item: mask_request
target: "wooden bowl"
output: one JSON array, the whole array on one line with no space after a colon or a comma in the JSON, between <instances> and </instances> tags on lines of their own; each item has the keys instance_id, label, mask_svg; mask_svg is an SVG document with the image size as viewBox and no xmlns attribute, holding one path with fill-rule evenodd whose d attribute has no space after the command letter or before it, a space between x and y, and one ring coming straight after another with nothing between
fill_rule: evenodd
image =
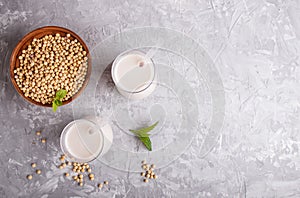
<instances>
[{"instance_id":1,"label":"wooden bowl","mask_svg":"<svg viewBox=\"0 0 300 198\"><path fill-rule=\"evenodd\" d=\"M71 35L71 39L77 39L83 47L86 52L87 52L88 62L88 66L86 75L82 86L76 94L75 94L69 99L63 102L63 105L70 103L70 102L78 97L87 85L90 77L91 71L91 60L88 48L86 44L84 42L77 34L72 31L65 28L60 27L56 26L46 26L37 29L29 33L23 37L21 41L19 41L19 42L13 51L10 60L10 78L12 82L12 83L17 91L24 99L33 104L46 107L50 107L53 105L51 104L43 104L25 96L21 89L18 86L14 77L14 70L19 67L20 63L18 58L21 54L22 50L26 49L29 44L31 43L34 38L41 38L45 36L46 35L54 35L58 33L62 36L66 36L66 34L70 34Z\"/></svg>"}]
</instances>

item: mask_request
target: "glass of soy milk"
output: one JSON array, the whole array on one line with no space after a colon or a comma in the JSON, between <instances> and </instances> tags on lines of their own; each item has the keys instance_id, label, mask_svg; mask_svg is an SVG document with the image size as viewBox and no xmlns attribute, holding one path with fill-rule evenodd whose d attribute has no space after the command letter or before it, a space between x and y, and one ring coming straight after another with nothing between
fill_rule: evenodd
<instances>
[{"instance_id":1,"label":"glass of soy milk","mask_svg":"<svg viewBox=\"0 0 300 198\"><path fill-rule=\"evenodd\" d=\"M114 61L112 65L112 71L111 69L112 78L115 84L117 89L120 93L122 95L128 98L133 99L141 99L146 97L150 95L154 90L156 86L156 73L155 66L151 57L148 57L147 54L139 50L130 50L124 52L118 56Z\"/></svg>"},{"instance_id":2,"label":"glass of soy milk","mask_svg":"<svg viewBox=\"0 0 300 198\"><path fill-rule=\"evenodd\" d=\"M107 134L111 136L112 133L111 128L108 124L101 127L97 123L87 119L78 119L80 120L75 120L71 122L66 126L62 132L60 139L60 143L62 151L72 160L78 162L89 162L93 160L107 152L111 144L112 136L107 138ZM109 146L107 142L109 142Z\"/></svg>"}]
</instances>

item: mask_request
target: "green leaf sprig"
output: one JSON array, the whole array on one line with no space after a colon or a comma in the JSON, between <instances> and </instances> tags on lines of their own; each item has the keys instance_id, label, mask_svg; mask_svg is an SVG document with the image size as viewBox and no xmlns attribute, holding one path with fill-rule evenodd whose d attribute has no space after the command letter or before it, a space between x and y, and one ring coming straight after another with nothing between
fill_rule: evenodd
<instances>
[{"instance_id":1,"label":"green leaf sprig","mask_svg":"<svg viewBox=\"0 0 300 198\"><path fill-rule=\"evenodd\" d=\"M57 109L57 107L62 105L62 99L66 96L67 92L66 90L62 89L58 91L57 90L55 97L52 102L52 108L55 113Z\"/></svg>"},{"instance_id":2,"label":"green leaf sprig","mask_svg":"<svg viewBox=\"0 0 300 198\"><path fill-rule=\"evenodd\" d=\"M158 123L158 121L152 125L148 127L143 128L136 130L134 130L130 129L129 131L135 134L145 146L149 151L152 151L152 144L150 139L149 136L148 132L149 132L155 128Z\"/></svg>"}]
</instances>

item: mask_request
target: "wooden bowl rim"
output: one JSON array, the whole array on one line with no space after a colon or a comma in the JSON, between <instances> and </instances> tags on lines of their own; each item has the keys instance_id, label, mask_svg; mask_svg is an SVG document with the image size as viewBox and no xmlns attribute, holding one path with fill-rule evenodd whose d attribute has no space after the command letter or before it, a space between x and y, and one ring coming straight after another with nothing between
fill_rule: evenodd
<instances>
[{"instance_id":1,"label":"wooden bowl rim","mask_svg":"<svg viewBox=\"0 0 300 198\"><path fill-rule=\"evenodd\" d=\"M18 86L15 80L14 75L14 70L16 65L17 59L17 57L20 51L28 40L33 39L36 34L37 31L45 30L49 31L49 30L53 31L53 35L57 32L63 32L66 34L70 33L69 34L80 42L86 52L87 52L88 62L87 74L86 74L84 82L80 89L71 98L66 101L64 101L62 105L65 105L71 102L77 98L87 86L91 73L91 59L88 47L87 46L80 36L79 36L74 32L66 28L57 26L45 26L35 29L28 33L24 36L22 38L15 47L13 51L12 52L10 59L10 79L14 87L19 94L20 95L27 101L31 103L39 106L48 107L52 107L52 104L44 104L35 101L30 98L26 97L25 96Z\"/></svg>"}]
</instances>

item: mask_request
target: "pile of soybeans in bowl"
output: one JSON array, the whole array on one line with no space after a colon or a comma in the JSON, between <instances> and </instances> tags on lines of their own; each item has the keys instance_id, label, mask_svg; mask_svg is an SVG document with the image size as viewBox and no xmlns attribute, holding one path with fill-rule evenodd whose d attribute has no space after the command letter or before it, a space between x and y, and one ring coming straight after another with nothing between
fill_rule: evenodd
<instances>
[{"instance_id":1,"label":"pile of soybeans in bowl","mask_svg":"<svg viewBox=\"0 0 300 198\"><path fill-rule=\"evenodd\" d=\"M67 92L66 96L62 99L62 102L70 100L80 89L84 83L88 68L88 55L83 45L69 34L62 35L58 33L54 34L49 34L39 38L34 38L29 45L22 50L18 57L19 65L18 67L14 68L13 73L16 84L25 97L44 105L50 105L55 97L57 91L62 90L66 90Z\"/></svg>"}]
</instances>

